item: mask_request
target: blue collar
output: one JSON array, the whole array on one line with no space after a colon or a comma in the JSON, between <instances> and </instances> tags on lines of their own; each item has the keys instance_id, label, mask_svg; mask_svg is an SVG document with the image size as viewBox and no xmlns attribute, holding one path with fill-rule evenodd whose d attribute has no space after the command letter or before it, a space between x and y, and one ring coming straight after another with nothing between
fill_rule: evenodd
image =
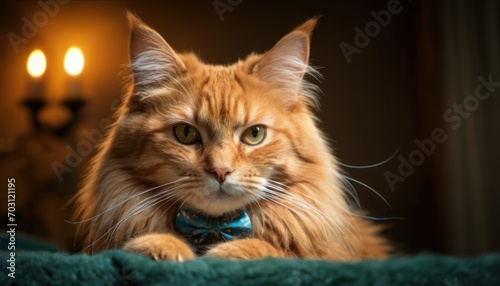
<instances>
[{"instance_id":1,"label":"blue collar","mask_svg":"<svg viewBox=\"0 0 500 286\"><path fill-rule=\"evenodd\" d=\"M183 236L193 247L198 249L201 246L233 240L235 238L242 238L247 237L251 234L252 224L248 215L245 210L238 211L216 218L205 216L198 211L188 209L184 208L180 208L177 212L175 218L175 225L177 232Z\"/></svg>"}]
</instances>

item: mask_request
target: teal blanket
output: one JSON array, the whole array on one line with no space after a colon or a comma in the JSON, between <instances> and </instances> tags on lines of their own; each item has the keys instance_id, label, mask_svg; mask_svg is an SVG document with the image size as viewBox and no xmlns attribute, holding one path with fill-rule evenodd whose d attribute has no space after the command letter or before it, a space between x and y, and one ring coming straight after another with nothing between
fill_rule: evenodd
<instances>
[{"instance_id":1,"label":"teal blanket","mask_svg":"<svg viewBox=\"0 0 500 286\"><path fill-rule=\"evenodd\" d=\"M19 251L15 257L15 278L9 277L9 254L2 251L0 285L148 285L152 284L173 285L343 285L402 285L487 286L500 285L500 254L492 254L466 259L462 259L426 254L422 254L413 257L393 258L383 261L366 261L355 263L344 263L313 260L291 259L269 259L250 261L240 261L200 258L182 263L153 261L144 256L126 253L120 250L111 250L93 256L83 255L69 255L61 253L35 252Z\"/></svg>"}]
</instances>

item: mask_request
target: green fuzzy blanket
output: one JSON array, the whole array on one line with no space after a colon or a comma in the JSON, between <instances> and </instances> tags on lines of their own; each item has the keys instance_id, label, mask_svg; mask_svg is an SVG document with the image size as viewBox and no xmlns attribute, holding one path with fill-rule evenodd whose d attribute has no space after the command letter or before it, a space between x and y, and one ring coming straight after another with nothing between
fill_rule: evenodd
<instances>
[{"instance_id":1,"label":"green fuzzy blanket","mask_svg":"<svg viewBox=\"0 0 500 286\"><path fill-rule=\"evenodd\" d=\"M140 255L126 253L120 250L111 250L93 256L83 255L70 255L59 253L18 251L15 256L15 278L9 277L9 253L2 251L0 285L148 285L152 284L173 285L343 285L426 285L460 286L500 285L500 254L492 254L473 258L461 259L425 254L412 257L394 258L383 261L365 261L357 263L344 263L313 260L291 259L269 259L250 261L240 261L200 258L182 263L170 262L157 262Z\"/></svg>"}]
</instances>

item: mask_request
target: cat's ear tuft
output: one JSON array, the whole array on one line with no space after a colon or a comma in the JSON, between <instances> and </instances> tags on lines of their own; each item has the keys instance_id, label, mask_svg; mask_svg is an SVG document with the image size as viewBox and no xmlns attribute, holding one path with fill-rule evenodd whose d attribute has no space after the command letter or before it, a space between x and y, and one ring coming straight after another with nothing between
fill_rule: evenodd
<instances>
[{"instance_id":1,"label":"cat's ear tuft","mask_svg":"<svg viewBox=\"0 0 500 286\"><path fill-rule=\"evenodd\" d=\"M315 17L308 20L301 25L297 27L294 31L301 31L305 33L310 37L311 37L313 31L319 19L319 17Z\"/></svg>"},{"instance_id":2,"label":"cat's ear tuft","mask_svg":"<svg viewBox=\"0 0 500 286\"><path fill-rule=\"evenodd\" d=\"M178 55L162 37L160 34L145 24L135 15L127 11L127 18L131 32L130 36L129 53L132 74L134 79L133 96L139 100L145 96L149 90L163 86L185 69L185 67Z\"/></svg>"},{"instance_id":3,"label":"cat's ear tuft","mask_svg":"<svg viewBox=\"0 0 500 286\"><path fill-rule=\"evenodd\" d=\"M298 92L302 83L303 78L308 69L308 64L310 45L310 40L311 34L317 21L316 19L310 19L282 38L271 50L264 54L262 58L254 67L252 72L256 74L261 79L270 83L280 89L285 91L287 101L295 101L298 97Z\"/></svg>"}]
</instances>

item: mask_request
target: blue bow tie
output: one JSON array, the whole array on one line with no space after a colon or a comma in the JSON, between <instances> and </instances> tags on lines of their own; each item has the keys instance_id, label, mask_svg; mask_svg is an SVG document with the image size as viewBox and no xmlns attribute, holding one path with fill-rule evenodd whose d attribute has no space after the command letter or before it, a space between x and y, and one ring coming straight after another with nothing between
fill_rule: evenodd
<instances>
[{"instance_id":1,"label":"blue bow tie","mask_svg":"<svg viewBox=\"0 0 500 286\"><path fill-rule=\"evenodd\" d=\"M233 240L233 238L243 238L249 236L251 232L252 226L250 219L246 211L242 210L222 217L216 218L207 217L200 213L200 212L183 208L180 208L177 212L175 219L175 226L178 232L187 239L188 242L195 248L205 245Z\"/></svg>"}]
</instances>

